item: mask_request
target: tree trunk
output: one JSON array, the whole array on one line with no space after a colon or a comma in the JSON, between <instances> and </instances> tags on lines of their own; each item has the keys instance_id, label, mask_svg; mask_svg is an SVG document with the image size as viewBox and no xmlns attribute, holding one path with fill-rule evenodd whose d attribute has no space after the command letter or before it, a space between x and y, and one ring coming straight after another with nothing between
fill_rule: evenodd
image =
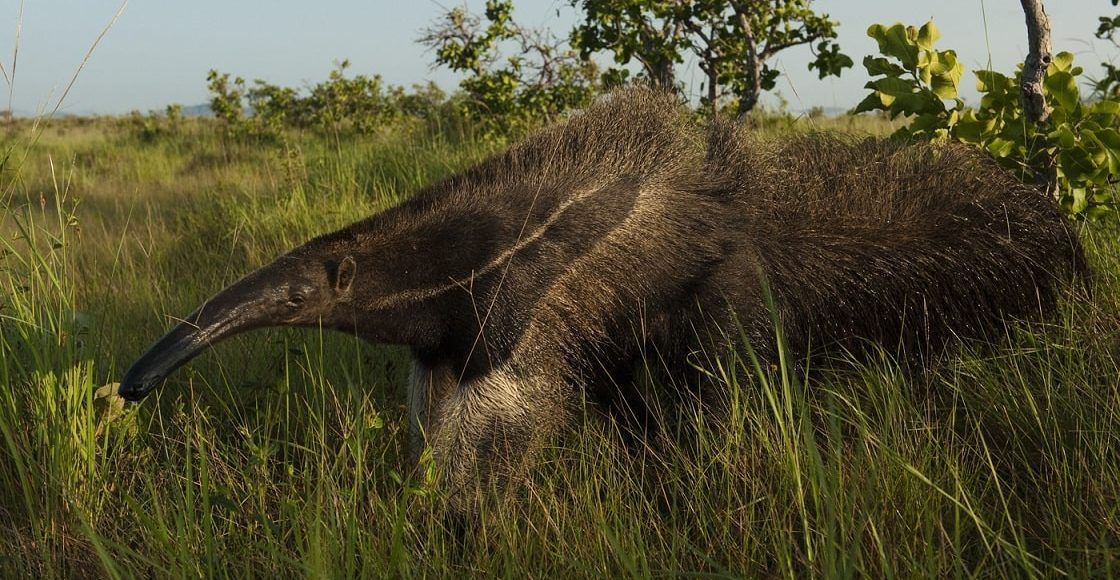
<instances>
[{"instance_id":1,"label":"tree trunk","mask_svg":"<svg viewBox=\"0 0 1120 580\"><path fill-rule=\"evenodd\" d=\"M1043 93L1043 83L1047 69L1052 60L1050 36L1050 23L1041 0L1020 0L1025 14L1029 45L1029 51L1025 61L1020 83L1020 94L1027 121L1037 126L1046 123L1051 111L1046 102ZM1057 178L1052 157L1044 152L1040 140L1036 139L1036 143L1032 144L1035 154L1032 160L1032 168L1040 184L1054 197L1057 193Z\"/></svg>"},{"instance_id":2,"label":"tree trunk","mask_svg":"<svg viewBox=\"0 0 1120 580\"><path fill-rule=\"evenodd\" d=\"M719 94L717 80L718 82L718 73L714 68L707 72L708 78L708 102L712 118L715 118L718 113L718 106Z\"/></svg>"},{"instance_id":3,"label":"tree trunk","mask_svg":"<svg viewBox=\"0 0 1120 580\"><path fill-rule=\"evenodd\" d=\"M646 60L639 55L639 59L654 86L672 91L676 91L675 64L672 58L658 57L654 60ZM677 21L671 30L667 28L661 31L652 30L647 27L640 30L640 37L645 53L659 53L655 48L658 43L666 43L664 36L668 38L667 45L676 47L684 25Z\"/></svg>"},{"instance_id":4,"label":"tree trunk","mask_svg":"<svg viewBox=\"0 0 1120 580\"><path fill-rule=\"evenodd\" d=\"M1025 13L1029 44L1029 51L1025 62L1020 85L1021 96L1028 121L1035 123L1042 123L1047 121L1050 111L1043 95L1043 82L1046 70L1052 59L1050 36L1050 23L1041 0L1020 0Z\"/></svg>"},{"instance_id":5,"label":"tree trunk","mask_svg":"<svg viewBox=\"0 0 1120 580\"><path fill-rule=\"evenodd\" d=\"M739 95L739 103L737 111L737 116L741 121L748 112L752 110L758 103L761 91L761 72L763 61L759 57L755 37L750 23L748 14L742 6L736 5L736 14L739 25L739 32L743 37L747 47L749 62L745 63L748 68L751 79L750 86L746 94Z\"/></svg>"},{"instance_id":6,"label":"tree trunk","mask_svg":"<svg viewBox=\"0 0 1120 580\"><path fill-rule=\"evenodd\" d=\"M647 67L647 71L654 85L660 88L671 90L675 90L675 74L672 61L661 60L652 63Z\"/></svg>"},{"instance_id":7,"label":"tree trunk","mask_svg":"<svg viewBox=\"0 0 1120 580\"><path fill-rule=\"evenodd\" d=\"M761 63L756 61L754 64L749 64L752 83L746 94L740 95L737 113L738 118L741 120L756 106L759 100L761 91L760 83L761 79Z\"/></svg>"},{"instance_id":8,"label":"tree trunk","mask_svg":"<svg viewBox=\"0 0 1120 580\"><path fill-rule=\"evenodd\" d=\"M710 111L713 119L717 116L719 107L720 88L719 85L719 64L723 55L718 52L717 45L717 39L718 29L716 23L712 21L708 36L706 56L708 80L709 84L708 90Z\"/></svg>"}]
</instances>

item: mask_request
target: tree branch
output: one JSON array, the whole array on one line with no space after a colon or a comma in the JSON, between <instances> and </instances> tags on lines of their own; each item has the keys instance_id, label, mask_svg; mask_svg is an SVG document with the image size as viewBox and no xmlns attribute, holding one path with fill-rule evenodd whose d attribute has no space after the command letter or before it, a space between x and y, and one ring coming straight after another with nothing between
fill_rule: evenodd
<instances>
[{"instance_id":1,"label":"tree branch","mask_svg":"<svg viewBox=\"0 0 1120 580\"><path fill-rule=\"evenodd\" d=\"M746 47L748 59L747 65L750 78L750 93L741 96L736 115L741 118L757 104L761 90L761 66L766 57L758 53L754 33L750 23L748 15L741 5L735 4L735 12L738 18L741 33Z\"/></svg>"},{"instance_id":2,"label":"tree branch","mask_svg":"<svg viewBox=\"0 0 1120 580\"><path fill-rule=\"evenodd\" d=\"M797 40L769 45L768 45L758 54L762 62L764 62L778 52L791 47L810 43L820 38L822 35L814 35Z\"/></svg>"}]
</instances>

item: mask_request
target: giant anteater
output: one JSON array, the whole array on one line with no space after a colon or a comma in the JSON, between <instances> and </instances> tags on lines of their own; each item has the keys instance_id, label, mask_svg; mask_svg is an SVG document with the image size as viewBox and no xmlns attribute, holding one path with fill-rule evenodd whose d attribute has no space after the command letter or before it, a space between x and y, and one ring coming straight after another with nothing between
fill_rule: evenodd
<instances>
[{"instance_id":1,"label":"giant anteater","mask_svg":"<svg viewBox=\"0 0 1120 580\"><path fill-rule=\"evenodd\" d=\"M1011 318L1032 318L1052 312L1061 284L1083 266L1079 241L1050 198L1019 182L982 155L964 147L804 135L776 145L753 142L740 128L717 122L703 132L672 96L634 87L612 93L586 109L464 172L429 186L395 207L303 244L215 295L153 345L127 372L118 391L128 400L140 400L174 370L216 342L243 331L268 325L335 328L373 342L408 345L413 361L409 406L413 450L429 444L456 511L475 511L481 489L501 485L539 442L570 422L585 398L633 409L632 372L641 353L655 352L660 364L688 384L692 356L724 352L745 338L764 361L775 356L774 310L794 356L808 355L810 346L850 348L872 342L893 351L926 352L956 337L985 337ZM702 400L718 401L718 385L697 386Z\"/></svg>"}]
</instances>

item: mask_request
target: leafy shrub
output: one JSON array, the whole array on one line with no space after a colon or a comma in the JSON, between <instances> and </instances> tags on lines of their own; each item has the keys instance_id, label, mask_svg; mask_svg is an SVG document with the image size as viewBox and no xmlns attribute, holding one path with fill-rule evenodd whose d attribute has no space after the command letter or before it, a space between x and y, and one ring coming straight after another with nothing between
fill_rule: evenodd
<instances>
[{"instance_id":1,"label":"leafy shrub","mask_svg":"<svg viewBox=\"0 0 1120 580\"><path fill-rule=\"evenodd\" d=\"M872 91L853 111L885 111L892 119L900 116L910 119L910 124L899 129L896 135L925 140L953 139L982 148L1005 166L1026 179L1052 185L1061 205L1069 214L1095 217L1116 209L1115 178L1120 172L1120 132L1116 131L1120 102L1111 97L1092 103L1082 102L1077 81L1083 70L1073 65L1073 56L1066 52L1056 54L1046 72L1042 91L1052 110L1047 121L1036 125L1026 120L1019 94L1020 68L1012 77L990 70L975 71L977 86L982 95L978 108L966 107L957 90L964 69L953 50L939 51L932 46L940 35L931 20L920 28L898 24L890 26L872 25L867 33L878 42L882 56L867 56L862 63L874 79L864 86Z\"/></svg>"},{"instance_id":2,"label":"leafy shrub","mask_svg":"<svg viewBox=\"0 0 1120 580\"><path fill-rule=\"evenodd\" d=\"M362 134L369 134L395 118L398 112L387 94L380 75L369 76L358 75L348 79L345 74L350 65L349 60L343 60L330 72L327 80L312 87L308 96L298 103L296 109L303 117L298 119L300 125L324 129L333 133L350 131ZM296 100L294 92L289 99Z\"/></svg>"},{"instance_id":3,"label":"leafy shrub","mask_svg":"<svg viewBox=\"0 0 1120 580\"><path fill-rule=\"evenodd\" d=\"M133 134L143 142L152 142L162 137L176 133L180 131L184 122L181 104L168 104L164 112L152 111L145 115L138 111L131 111L126 120Z\"/></svg>"},{"instance_id":4,"label":"leafy shrub","mask_svg":"<svg viewBox=\"0 0 1120 580\"><path fill-rule=\"evenodd\" d=\"M246 92L244 79L236 76L231 82L229 73L220 73L212 68L207 76L208 88L211 94L210 108L215 117L223 122L231 131L240 126L243 115L243 102Z\"/></svg>"},{"instance_id":5,"label":"leafy shrub","mask_svg":"<svg viewBox=\"0 0 1120 580\"><path fill-rule=\"evenodd\" d=\"M337 136L343 134L370 134L402 117L428 118L444 113L446 96L439 88L432 84L414 87L411 93L402 88L385 85L380 75L347 77L350 61L342 60L329 74L328 79L309 88L305 94L294 88L277 86L258 79L251 86L242 78L211 70L208 77L208 86L211 93L210 107L214 115L223 122L231 135L267 140L280 140L286 128L315 130Z\"/></svg>"}]
</instances>

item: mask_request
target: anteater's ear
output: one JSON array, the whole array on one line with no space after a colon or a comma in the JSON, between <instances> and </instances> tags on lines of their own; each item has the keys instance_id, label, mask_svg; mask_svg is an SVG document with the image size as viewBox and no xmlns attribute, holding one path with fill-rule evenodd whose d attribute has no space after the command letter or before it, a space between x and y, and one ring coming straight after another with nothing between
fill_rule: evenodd
<instances>
[{"instance_id":1,"label":"anteater's ear","mask_svg":"<svg viewBox=\"0 0 1120 580\"><path fill-rule=\"evenodd\" d=\"M351 256L346 256L338 265L335 273L334 282L334 287L337 293L344 293L348 291L353 281L356 269L356 264L354 260Z\"/></svg>"}]
</instances>

